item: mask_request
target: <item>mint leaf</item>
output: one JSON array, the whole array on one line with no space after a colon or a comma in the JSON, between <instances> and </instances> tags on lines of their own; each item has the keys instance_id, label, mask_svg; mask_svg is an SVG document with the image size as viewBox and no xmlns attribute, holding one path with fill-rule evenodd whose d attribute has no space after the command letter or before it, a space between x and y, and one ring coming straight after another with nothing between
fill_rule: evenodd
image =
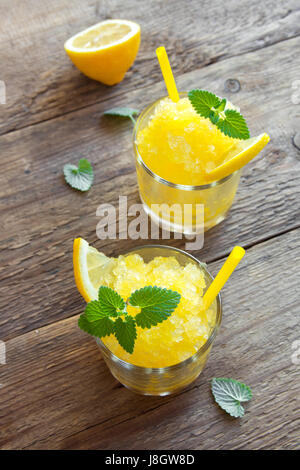
<instances>
[{"instance_id":1,"label":"mint leaf","mask_svg":"<svg viewBox=\"0 0 300 470\"><path fill-rule=\"evenodd\" d=\"M110 334L114 333L114 322L108 317L104 317L96 321L90 322L85 314L82 314L78 320L78 325L82 330L91 335L99 338L110 335Z\"/></svg>"},{"instance_id":2,"label":"mint leaf","mask_svg":"<svg viewBox=\"0 0 300 470\"><path fill-rule=\"evenodd\" d=\"M121 296L117 292L110 288L106 286L101 286L98 291L98 301L100 309L105 315L114 317L126 313L125 308L125 303Z\"/></svg>"},{"instance_id":3,"label":"mint leaf","mask_svg":"<svg viewBox=\"0 0 300 470\"><path fill-rule=\"evenodd\" d=\"M226 135L230 137L244 140L250 138L250 134L245 120L241 114L234 110L230 109L225 111L225 118L220 118L216 124L219 129Z\"/></svg>"},{"instance_id":4,"label":"mint leaf","mask_svg":"<svg viewBox=\"0 0 300 470\"><path fill-rule=\"evenodd\" d=\"M143 328L150 328L167 319L171 315L178 305L181 297L180 294L175 291L169 290L164 288L160 288L156 286L147 286L135 291L130 297L128 301L130 305L141 307L141 312L136 315L135 318L137 325Z\"/></svg>"},{"instance_id":5,"label":"mint leaf","mask_svg":"<svg viewBox=\"0 0 300 470\"><path fill-rule=\"evenodd\" d=\"M219 120L219 115L218 111L211 111L209 115L209 118L213 124L216 124Z\"/></svg>"},{"instance_id":6,"label":"mint leaf","mask_svg":"<svg viewBox=\"0 0 300 470\"><path fill-rule=\"evenodd\" d=\"M125 303L121 296L117 292L110 288L106 286L101 286L98 291L98 300L94 300L88 303L85 309L85 314L89 322L93 322L105 317L115 317L127 313L125 310Z\"/></svg>"},{"instance_id":7,"label":"mint leaf","mask_svg":"<svg viewBox=\"0 0 300 470\"><path fill-rule=\"evenodd\" d=\"M65 164L63 170L65 179L68 184L73 188L81 191L85 191L89 190L93 182L93 169L91 164L88 160L84 159L80 159L77 167L72 164Z\"/></svg>"},{"instance_id":8,"label":"mint leaf","mask_svg":"<svg viewBox=\"0 0 300 470\"><path fill-rule=\"evenodd\" d=\"M197 113L203 117L210 119L213 124L216 125L221 132L229 137L244 140L250 138L250 134L244 117L237 111L232 109L226 109L226 99L222 99L222 100L212 93L204 90L199 90L195 89L188 92L188 97L193 107Z\"/></svg>"},{"instance_id":9,"label":"mint leaf","mask_svg":"<svg viewBox=\"0 0 300 470\"><path fill-rule=\"evenodd\" d=\"M143 328L150 328L168 318L178 305L181 297L178 292L155 286L147 286L132 293L128 301L129 305L140 307L141 311L134 317L128 314L126 304L120 295L112 289L106 286L101 286L98 291L98 300L93 300L86 305L85 312L79 319L78 324L81 329L94 336L101 337L114 334L117 340L124 350L131 354L134 350L134 346L137 336L136 325L141 326Z\"/></svg>"},{"instance_id":10,"label":"mint leaf","mask_svg":"<svg viewBox=\"0 0 300 470\"><path fill-rule=\"evenodd\" d=\"M195 89L188 92L188 97L192 105L197 113L206 118L208 118L213 108L218 108L221 104L221 100L214 94L204 90Z\"/></svg>"},{"instance_id":11,"label":"mint leaf","mask_svg":"<svg viewBox=\"0 0 300 470\"><path fill-rule=\"evenodd\" d=\"M224 111L227 101L226 99L222 99L221 103L220 104L217 108L218 111Z\"/></svg>"},{"instance_id":12,"label":"mint leaf","mask_svg":"<svg viewBox=\"0 0 300 470\"><path fill-rule=\"evenodd\" d=\"M134 123L136 122L133 116L138 115L140 111L136 109L128 107L115 107L104 112L103 114L106 115L116 116L130 118Z\"/></svg>"},{"instance_id":13,"label":"mint leaf","mask_svg":"<svg viewBox=\"0 0 300 470\"><path fill-rule=\"evenodd\" d=\"M241 402L245 402L251 400L252 396L252 393L250 388L244 384L234 379L228 378L213 378L211 383L211 387L214 398L221 408L234 417L240 417L244 416L244 409Z\"/></svg>"},{"instance_id":14,"label":"mint leaf","mask_svg":"<svg viewBox=\"0 0 300 470\"><path fill-rule=\"evenodd\" d=\"M176 308L181 296L176 291L168 290L168 289L155 286L146 286L133 292L130 297L128 301L132 306L147 307L156 305L166 309L171 309L172 312Z\"/></svg>"},{"instance_id":15,"label":"mint leaf","mask_svg":"<svg viewBox=\"0 0 300 470\"><path fill-rule=\"evenodd\" d=\"M124 320L122 318L118 317L114 323L114 332L117 339L119 343L123 348L126 351L131 354L133 353L135 341L137 337L136 326L134 318L128 315Z\"/></svg>"},{"instance_id":16,"label":"mint leaf","mask_svg":"<svg viewBox=\"0 0 300 470\"><path fill-rule=\"evenodd\" d=\"M89 302L86 306L85 311L85 315L87 319L89 322L93 322L101 319L107 316L108 316L106 312L101 310L101 307L99 301L95 300Z\"/></svg>"}]
</instances>

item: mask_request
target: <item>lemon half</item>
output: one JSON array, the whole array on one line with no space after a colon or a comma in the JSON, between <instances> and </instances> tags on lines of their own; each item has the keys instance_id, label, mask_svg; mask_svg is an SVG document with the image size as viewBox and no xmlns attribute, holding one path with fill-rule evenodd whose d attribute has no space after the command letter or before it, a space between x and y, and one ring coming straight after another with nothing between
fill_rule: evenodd
<instances>
[{"instance_id":1,"label":"lemon half","mask_svg":"<svg viewBox=\"0 0 300 470\"><path fill-rule=\"evenodd\" d=\"M114 19L104 21L90 27L67 40L64 46L66 52L76 67L87 76L108 85L113 85L119 83L123 79L125 74L135 60L140 44L140 26L136 23L131 21Z\"/></svg>"}]
</instances>

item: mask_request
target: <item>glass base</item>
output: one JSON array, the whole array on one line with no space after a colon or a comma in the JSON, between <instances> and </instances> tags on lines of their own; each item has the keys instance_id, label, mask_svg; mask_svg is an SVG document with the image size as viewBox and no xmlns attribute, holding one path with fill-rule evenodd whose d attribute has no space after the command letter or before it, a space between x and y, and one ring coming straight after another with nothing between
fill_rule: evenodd
<instances>
[{"instance_id":1,"label":"glass base","mask_svg":"<svg viewBox=\"0 0 300 470\"><path fill-rule=\"evenodd\" d=\"M172 390L160 392L158 391L153 391L149 392L132 387L124 383L120 382L120 380L113 374L114 378L119 381L123 386L132 392L133 392L139 395L150 396L158 396L162 397L172 395L176 393L180 392L184 390L192 383L198 378L201 373L201 372L199 373L197 377L193 378L190 382L182 386L180 386Z\"/></svg>"},{"instance_id":2,"label":"glass base","mask_svg":"<svg viewBox=\"0 0 300 470\"><path fill-rule=\"evenodd\" d=\"M206 223L197 225L187 225L177 224L170 221L166 220L159 216L146 204L142 198L143 207L146 213L151 219L155 223L160 227L165 230L171 232L179 233L185 235L197 235L205 232L222 222L225 218L228 212L226 212L212 220Z\"/></svg>"}]
</instances>

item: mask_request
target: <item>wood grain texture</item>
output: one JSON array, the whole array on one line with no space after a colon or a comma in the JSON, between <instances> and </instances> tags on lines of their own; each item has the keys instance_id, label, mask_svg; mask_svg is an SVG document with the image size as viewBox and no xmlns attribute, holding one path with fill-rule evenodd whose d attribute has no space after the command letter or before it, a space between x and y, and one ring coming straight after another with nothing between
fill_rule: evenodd
<instances>
[{"instance_id":1,"label":"wood grain texture","mask_svg":"<svg viewBox=\"0 0 300 470\"><path fill-rule=\"evenodd\" d=\"M202 374L188 389L172 397L145 397L136 395L124 388L112 377L100 356L94 340L79 330L76 324L77 316L53 324L11 340L7 344L7 365L1 369L1 419L0 444L2 449L24 448L37 449L208 449L299 449L300 428L299 424L299 365L291 363L292 342L299 339L298 322L298 298L300 249L299 230L295 230L251 248L224 290L223 297L223 323L207 365ZM247 404L245 418L238 420L230 417L215 405L209 389L209 382L214 375L234 377L250 385L253 391L253 400ZM208 265L214 275L222 264L218 261Z\"/></svg>"},{"instance_id":2,"label":"wood grain texture","mask_svg":"<svg viewBox=\"0 0 300 470\"><path fill-rule=\"evenodd\" d=\"M1 162L0 185L0 340L7 341L7 365L0 364L0 447L4 449L85 449L299 449L299 365L291 363L292 343L299 339L299 311L300 152L297 146L300 123L300 108L294 87L300 76L300 12L298 0L279 2L275 0L258 1L178 0L85 0L55 0L48 2L2 0L0 6L0 80L6 81L7 103L0 106L0 148ZM72 239L80 235L108 255L117 255L137 245L145 244L145 240L98 240L96 208L102 203L118 204L119 195L128 196L128 204L139 202L131 141L132 126L130 122L101 116L104 110L121 105L141 108L166 93L155 55L155 47L166 45L180 91L202 86L238 104L250 125L252 135L265 131L271 135L271 141L261 155L245 167L235 202L226 220L206 234L204 248L193 253L208 264L214 275L233 245L238 243L247 248L247 255L224 290L224 316L222 328L203 374L186 390L173 397L157 398L136 396L115 381L102 360L93 340L78 329L77 318L85 305L75 288L72 271ZM63 50L63 43L68 37L99 20L117 17L131 19L141 23L142 43L137 59L122 83L114 87L107 87L86 78L73 67ZM230 418L214 404L208 382L214 376L232 376L250 385L255 394L242 421ZM87 195L76 192L65 184L62 174L63 164L74 162L87 157L94 165L95 183ZM225 82L230 79L239 80L240 91L229 92ZM185 240L158 240L185 249Z\"/></svg>"},{"instance_id":3,"label":"wood grain texture","mask_svg":"<svg viewBox=\"0 0 300 470\"><path fill-rule=\"evenodd\" d=\"M1 263L0 272L1 284L0 288L1 336L3 340L75 314L80 304L80 298L75 289L71 268L73 237L82 236L108 255L117 255L138 244L144 244L146 240L97 240L96 226L100 219L95 212L100 203L118 203L119 194L128 196L128 204L139 202L132 152L131 123L100 116L105 109L117 104L119 100L109 100L101 105L97 105L36 125L0 137L2 172L0 176L0 211L2 215L2 230L0 234ZM292 84L300 69L299 49L300 39L296 38L262 50L230 59L179 77L180 89L189 89L200 83L220 94L224 93L224 83L228 77L234 77L241 82L241 91L228 97L240 105L249 122L253 136L264 130L270 133L271 141L261 156L254 160L245 168L236 199L226 221L206 234L204 249L194 253L207 262L225 256L236 243L249 246L299 225L299 184L300 172L299 151L292 145L292 137L299 123L299 107L291 102ZM62 173L63 164L76 161L85 156L95 165L95 183L87 194L78 193L64 183ZM162 84L151 87L128 93L121 104L142 107L146 96L149 102L162 95ZM163 242L185 248L185 241L167 240ZM272 103L276 95L276 106Z\"/></svg>"},{"instance_id":4,"label":"wood grain texture","mask_svg":"<svg viewBox=\"0 0 300 470\"><path fill-rule=\"evenodd\" d=\"M0 7L0 79L5 81L7 88L7 105L1 108L0 123L0 134L64 114L110 98L120 98L127 92L161 81L161 75L154 52L156 47L166 44L173 68L177 76L229 57L260 49L300 35L300 13L298 0L288 0L284 2L269 0L262 2L258 0L229 0L225 3L217 0L191 0L187 2L180 0L139 0L137 5L137 0L91 1L73 0L71 9L69 0L54 0L45 2L8 0L2 0ZM110 88L85 78L71 63L63 50L64 41L76 33L101 20L118 17L138 21L142 29L142 43L136 62L120 85Z\"/></svg>"}]
</instances>

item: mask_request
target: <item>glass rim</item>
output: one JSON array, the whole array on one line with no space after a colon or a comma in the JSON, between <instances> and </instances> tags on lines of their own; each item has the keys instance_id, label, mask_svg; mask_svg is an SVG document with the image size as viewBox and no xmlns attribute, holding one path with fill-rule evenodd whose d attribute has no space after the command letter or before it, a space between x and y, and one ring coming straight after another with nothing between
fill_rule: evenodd
<instances>
[{"instance_id":1,"label":"glass rim","mask_svg":"<svg viewBox=\"0 0 300 470\"><path fill-rule=\"evenodd\" d=\"M200 356L207 351L212 344L216 336L222 320L222 304L220 292L216 299L217 306L216 313L216 322L207 340L194 354L180 362L166 367L153 367L155 368L141 366L133 364L122 359L115 355L103 342L100 338L96 338L97 344L107 353L112 357L113 361L118 363L128 369L134 369L138 371L143 371L147 373L166 373L175 371L184 367L193 362ZM205 263L200 262L197 258L183 250L172 246L157 244L149 244L130 249L122 255L125 256L130 253L145 249L161 248L181 253L191 259L204 269L205 273L212 281L214 278L208 270Z\"/></svg>"},{"instance_id":2,"label":"glass rim","mask_svg":"<svg viewBox=\"0 0 300 470\"><path fill-rule=\"evenodd\" d=\"M168 95L166 95L149 104L146 108L143 109L136 122L133 131L133 142L134 148L137 158L138 163L142 165L145 170L154 180L170 187L186 191L202 190L211 188L219 185L224 183L228 180L234 175L241 170L237 170L223 178L204 185L183 185L178 183L174 183L167 180L161 177L152 171L146 164L143 160L136 143L136 138L139 127L144 117L151 109L155 107L157 103L166 98L168 98ZM179 95L185 96L188 92L180 92Z\"/></svg>"}]
</instances>

